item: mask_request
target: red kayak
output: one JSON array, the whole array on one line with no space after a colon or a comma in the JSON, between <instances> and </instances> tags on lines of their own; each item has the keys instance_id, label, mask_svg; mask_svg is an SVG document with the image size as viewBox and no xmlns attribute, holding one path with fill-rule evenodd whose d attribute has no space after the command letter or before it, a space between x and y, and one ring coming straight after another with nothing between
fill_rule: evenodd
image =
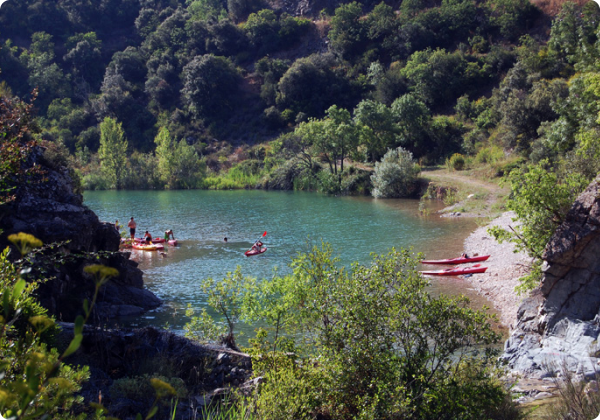
<instances>
[{"instance_id":1,"label":"red kayak","mask_svg":"<svg viewBox=\"0 0 600 420\"><path fill-rule=\"evenodd\" d=\"M449 264L447 265L455 264L459 264L477 262L486 261L491 255L485 255L485 256L463 257L459 257L451 259L433 260L424 260L420 263L427 264Z\"/></svg>"},{"instance_id":2,"label":"red kayak","mask_svg":"<svg viewBox=\"0 0 600 420\"><path fill-rule=\"evenodd\" d=\"M451 268L443 270L425 271L420 271L420 273L424 275L447 276L454 276L467 274L484 273L487 269L487 267L483 267L478 264L470 267Z\"/></svg>"},{"instance_id":3,"label":"red kayak","mask_svg":"<svg viewBox=\"0 0 600 420\"><path fill-rule=\"evenodd\" d=\"M267 248L266 245L264 248L263 246L260 250L252 249L249 250L244 253L247 257L261 254L265 252L266 252Z\"/></svg>"}]
</instances>

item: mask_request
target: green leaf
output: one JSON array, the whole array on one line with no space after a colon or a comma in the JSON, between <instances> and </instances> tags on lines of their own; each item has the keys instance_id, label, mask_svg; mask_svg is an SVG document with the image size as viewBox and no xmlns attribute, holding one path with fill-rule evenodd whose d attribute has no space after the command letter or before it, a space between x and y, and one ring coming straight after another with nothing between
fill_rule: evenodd
<instances>
[{"instance_id":1,"label":"green leaf","mask_svg":"<svg viewBox=\"0 0 600 420\"><path fill-rule=\"evenodd\" d=\"M13 300L15 300L23 291L26 286L26 283L24 279L21 279L15 284L12 295Z\"/></svg>"},{"instance_id":2,"label":"green leaf","mask_svg":"<svg viewBox=\"0 0 600 420\"><path fill-rule=\"evenodd\" d=\"M76 335L80 335L83 333L84 319L81 315L78 315L76 318L75 322L74 333Z\"/></svg>"},{"instance_id":3,"label":"green leaf","mask_svg":"<svg viewBox=\"0 0 600 420\"><path fill-rule=\"evenodd\" d=\"M155 416L158 410L158 406L154 406L149 412L147 416L146 415L146 420L150 419Z\"/></svg>"},{"instance_id":4,"label":"green leaf","mask_svg":"<svg viewBox=\"0 0 600 420\"><path fill-rule=\"evenodd\" d=\"M65 358L77 351L81 344L83 338L83 334L76 334L67 349L63 354L62 357Z\"/></svg>"}]
</instances>

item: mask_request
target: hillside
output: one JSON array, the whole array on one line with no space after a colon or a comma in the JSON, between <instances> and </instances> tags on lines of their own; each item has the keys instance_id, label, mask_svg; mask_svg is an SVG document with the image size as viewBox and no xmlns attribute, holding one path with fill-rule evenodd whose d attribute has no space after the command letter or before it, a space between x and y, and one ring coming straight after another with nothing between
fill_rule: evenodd
<instances>
[{"instance_id":1,"label":"hillside","mask_svg":"<svg viewBox=\"0 0 600 420\"><path fill-rule=\"evenodd\" d=\"M577 117L577 110L592 108L595 94L580 95L571 79L594 69L596 57L596 30L600 15L597 5L517 0L415 0L391 3L315 1L284 2L183 0L105 0L98 3L25 1L5 3L0 12L0 95L27 98L35 87L40 139L57 144L80 174L85 188L237 188L316 189L336 193L368 193L372 188L369 172L351 162L373 165L381 160L388 149L405 148L421 166L440 163L457 153L481 163L497 164L499 174L520 159L537 161L555 158L579 145L579 130L596 129L596 122Z\"/></svg>"}]
</instances>

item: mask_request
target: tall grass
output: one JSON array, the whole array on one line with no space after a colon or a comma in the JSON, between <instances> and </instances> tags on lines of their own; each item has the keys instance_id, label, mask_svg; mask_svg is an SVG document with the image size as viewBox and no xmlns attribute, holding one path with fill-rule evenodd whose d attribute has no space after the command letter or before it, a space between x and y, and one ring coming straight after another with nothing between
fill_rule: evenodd
<instances>
[{"instance_id":1,"label":"tall grass","mask_svg":"<svg viewBox=\"0 0 600 420\"><path fill-rule=\"evenodd\" d=\"M220 420L256 420L257 418L252 412L247 405L232 402L227 396L222 402L211 404L202 407L201 414L203 419Z\"/></svg>"},{"instance_id":2,"label":"tall grass","mask_svg":"<svg viewBox=\"0 0 600 420\"><path fill-rule=\"evenodd\" d=\"M217 175L209 176L204 179L204 188L217 190L238 189L244 189L255 188L261 178L261 173L255 173L251 171L246 167L239 165L232 168L225 173L221 173Z\"/></svg>"}]
</instances>

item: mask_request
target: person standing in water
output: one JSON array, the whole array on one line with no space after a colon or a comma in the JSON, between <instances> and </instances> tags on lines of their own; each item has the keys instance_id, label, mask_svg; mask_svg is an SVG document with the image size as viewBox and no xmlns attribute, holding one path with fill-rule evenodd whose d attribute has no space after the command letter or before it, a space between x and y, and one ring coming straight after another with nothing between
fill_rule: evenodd
<instances>
[{"instance_id":1,"label":"person standing in water","mask_svg":"<svg viewBox=\"0 0 600 420\"><path fill-rule=\"evenodd\" d=\"M137 225L135 221L133 215L128 223L128 225L130 232L131 240L134 240L135 236L136 229Z\"/></svg>"},{"instance_id":2,"label":"person standing in water","mask_svg":"<svg viewBox=\"0 0 600 420\"><path fill-rule=\"evenodd\" d=\"M164 237L165 241L169 241L170 239L175 240L174 234L172 229L165 231Z\"/></svg>"}]
</instances>

